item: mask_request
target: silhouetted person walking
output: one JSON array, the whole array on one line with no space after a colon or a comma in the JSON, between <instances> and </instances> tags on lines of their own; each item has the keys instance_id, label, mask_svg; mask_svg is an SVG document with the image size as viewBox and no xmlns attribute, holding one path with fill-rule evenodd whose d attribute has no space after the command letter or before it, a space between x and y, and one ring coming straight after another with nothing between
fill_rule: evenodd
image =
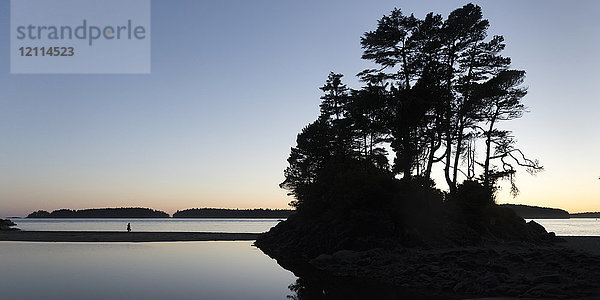
<instances>
[{"instance_id":1,"label":"silhouetted person walking","mask_svg":"<svg viewBox=\"0 0 600 300\"><path fill-rule=\"evenodd\" d=\"M129 222L127 225L127 231L130 232L131 232L131 226Z\"/></svg>"}]
</instances>

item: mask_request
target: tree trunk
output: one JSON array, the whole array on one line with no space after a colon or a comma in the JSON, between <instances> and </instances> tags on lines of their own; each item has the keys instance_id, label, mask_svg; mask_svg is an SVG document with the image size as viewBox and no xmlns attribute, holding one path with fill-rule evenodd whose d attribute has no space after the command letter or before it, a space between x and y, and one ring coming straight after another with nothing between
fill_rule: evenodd
<instances>
[{"instance_id":1,"label":"tree trunk","mask_svg":"<svg viewBox=\"0 0 600 300\"><path fill-rule=\"evenodd\" d=\"M403 141L404 155L404 159L402 168L403 172L403 178L407 180L410 180L412 176L411 171L412 173L412 163L414 159L413 151L409 141L411 141L410 132L407 132Z\"/></svg>"},{"instance_id":2,"label":"tree trunk","mask_svg":"<svg viewBox=\"0 0 600 300\"><path fill-rule=\"evenodd\" d=\"M444 172L445 178L449 188L450 192L450 193L454 193L456 190L456 186L451 179L450 174L451 157L452 149L452 137L451 139L450 134L449 132L446 138L446 148Z\"/></svg>"},{"instance_id":3,"label":"tree trunk","mask_svg":"<svg viewBox=\"0 0 600 300\"><path fill-rule=\"evenodd\" d=\"M424 176L425 178L430 179L433 163L433 162L435 158L435 153L438 148L439 150L439 146L436 145L435 137L431 137L430 146L430 152L427 158L426 168L425 171Z\"/></svg>"},{"instance_id":4,"label":"tree trunk","mask_svg":"<svg viewBox=\"0 0 600 300\"><path fill-rule=\"evenodd\" d=\"M460 159L460 155L462 150L462 144L464 135L463 134L464 127L463 122L460 122L460 124L458 127L457 133L456 144L455 155L453 165L453 172L452 181L454 186L457 186L457 178Z\"/></svg>"},{"instance_id":5,"label":"tree trunk","mask_svg":"<svg viewBox=\"0 0 600 300\"><path fill-rule=\"evenodd\" d=\"M492 133L497 115L498 109L497 109L490 121L490 124L488 130L486 134L486 142L485 140L486 148L486 153L484 165L484 186L488 187L491 185L489 172L490 166L491 145Z\"/></svg>"},{"instance_id":6,"label":"tree trunk","mask_svg":"<svg viewBox=\"0 0 600 300\"><path fill-rule=\"evenodd\" d=\"M448 185L451 194L455 193L456 187L450 176L451 158L453 137L452 136L452 120L451 122L452 114L452 100L449 96L446 110L446 121L447 125L446 130L446 152L444 172L445 178ZM447 85L448 95L452 95L452 81L454 60L455 56L454 49L454 43L448 45L449 49L448 58L448 64Z\"/></svg>"}]
</instances>

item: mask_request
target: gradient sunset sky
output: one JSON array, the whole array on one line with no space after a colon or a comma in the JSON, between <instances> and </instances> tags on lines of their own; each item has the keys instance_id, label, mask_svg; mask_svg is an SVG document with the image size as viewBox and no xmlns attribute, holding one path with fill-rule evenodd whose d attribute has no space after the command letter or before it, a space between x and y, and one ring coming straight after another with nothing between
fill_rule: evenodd
<instances>
[{"instance_id":1,"label":"gradient sunset sky","mask_svg":"<svg viewBox=\"0 0 600 300\"><path fill-rule=\"evenodd\" d=\"M345 82L354 89L362 86L353 75L372 65L361 60L360 36L376 28L377 20L396 7L422 18L430 11L444 15L469 2L444 0L434 1L242 1L152 0L152 72L148 75L10 75L10 1L0 1L0 58L0 130L0 216L23 216L35 210L42 209L142 206L173 212L179 209L199 207L254 208L286 208L290 198L279 187L290 148L295 145L296 134L318 115L321 87L330 71L345 74ZM503 125L514 131L521 149L541 161L546 170L533 177L524 172L517 175L521 194L514 200L504 188L497 201L562 208L571 212L600 211L600 134L600 102L597 95L600 82L600 1L512 1L472 1L482 7L484 15L490 22L489 35L503 34L507 45L504 55L512 57L513 68L526 70L529 93L523 100L530 110L522 119ZM437 185L447 188L441 179Z\"/></svg>"}]
</instances>

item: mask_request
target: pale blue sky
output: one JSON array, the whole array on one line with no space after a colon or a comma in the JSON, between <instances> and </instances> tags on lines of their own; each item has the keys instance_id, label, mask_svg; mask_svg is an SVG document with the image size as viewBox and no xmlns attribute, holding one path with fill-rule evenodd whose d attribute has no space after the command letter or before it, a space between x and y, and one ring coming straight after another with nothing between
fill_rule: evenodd
<instances>
[{"instance_id":1,"label":"pale blue sky","mask_svg":"<svg viewBox=\"0 0 600 300\"><path fill-rule=\"evenodd\" d=\"M330 71L343 73L350 87L361 87L353 75L370 65L361 60L360 37L364 32L375 29L377 20L396 7L420 17L431 11L445 15L468 2L460 1L208 1L152 0L152 74L146 75L10 75L9 0L0 3L0 54L0 114L0 216L23 215L37 209L79 208L117 206L146 206L171 212L192 207L286 208L290 199L279 188L290 147L294 146L296 134L318 115L319 88ZM516 199L510 199L503 191L499 201L559 207L572 211L600 210L600 160L596 157L600 143L598 133L600 102L597 98L600 34L599 3L594 1L475 1L490 21L490 34L504 34L507 45L505 54L512 57L514 67L526 70L529 94L524 100L532 112L510 125L523 149L540 160L547 170L533 178L523 172L519 177L522 194Z\"/></svg>"}]
</instances>

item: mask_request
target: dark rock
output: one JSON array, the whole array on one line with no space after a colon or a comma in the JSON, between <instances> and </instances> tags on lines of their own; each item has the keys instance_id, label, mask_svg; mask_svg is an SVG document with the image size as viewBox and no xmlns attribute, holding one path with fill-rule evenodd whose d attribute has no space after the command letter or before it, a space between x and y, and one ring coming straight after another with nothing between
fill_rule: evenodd
<instances>
[{"instance_id":1,"label":"dark rock","mask_svg":"<svg viewBox=\"0 0 600 300\"><path fill-rule=\"evenodd\" d=\"M536 222L532 220L528 222L527 221L527 226L532 229L536 232L543 233L547 233L547 232L543 226Z\"/></svg>"},{"instance_id":2,"label":"dark rock","mask_svg":"<svg viewBox=\"0 0 600 300\"><path fill-rule=\"evenodd\" d=\"M322 266L326 266L332 264L333 260L333 259L332 255L322 254L315 258L310 261L310 264L314 265L317 267Z\"/></svg>"},{"instance_id":3,"label":"dark rock","mask_svg":"<svg viewBox=\"0 0 600 300\"><path fill-rule=\"evenodd\" d=\"M485 285L489 287L493 287L498 286L500 282L497 276L493 273L488 271L481 277L481 282L485 284Z\"/></svg>"},{"instance_id":4,"label":"dark rock","mask_svg":"<svg viewBox=\"0 0 600 300\"><path fill-rule=\"evenodd\" d=\"M18 225L8 219L0 219L0 231L10 231L21 230L17 228L13 228L11 227Z\"/></svg>"},{"instance_id":5,"label":"dark rock","mask_svg":"<svg viewBox=\"0 0 600 300\"><path fill-rule=\"evenodd\" d=\"M504 258L512 262L521 263L525 262L524 261L523 257L519 256L521 255L514 254L510 254L505 257Z\"/></svg>"},{"instance_id":6,"label":"dark rock","mask_svg":"<svg viewBox=\"0 0 600 300\"><path fill-rule=\"evenodd\" d=\"M311 282L326 282L369 281L372 288L380 284L397 288L409 289L431 298L475 298L504 296L517 297L553 297L561 295L568 299L597 294L600 289L600 257L579 253L554 243L558 240L540 225L534 222L527 223L510 209L490 206L483 210L482 224L475 219L469 224L462 221L461 217L450 204L447 215L437 215L440 219L426 226L417 224L398 224L390 226L390 217L383 214L354 212L352 217L341 217L333 213L310 215L294 214L257 239L255 245L272 257L282 266L302 278L310 278ZM361 218L366 218L371 227L365 229ZM486 222L493 217L495 222Z\"/></svg>"},{"instance_id":7,"label":"dark rock","mask_svg":"<svg viewBox=\"0 0 600 300\"><path fill-rule=\"evenodd\" d=\"M533 279L533 283L539 284L540 283L545 283L556 284L561 283L561 278L560 274L552 274L548 275L545 275L537 277Z\"/></svg>"},{"instance_id":8,"label":"dark rock","mask_svg":"<svg viewBox=\"0 0 600 300\"><path fill-rule=\"evenodd\" d=\"M548 283L544 283L533 287L525 292L522 296L527 297L532 297L557 298L561 298L565 297L564 291L555 285Z\"/></svg>"},{"instance_id":9,"label":"dark rock","mask_svg":"<svg viewBox=\"0 0 600 300\"><path fill-rule=\"evenodd\" d=\"M357 252L349 250L341 250L339 251L338 251L333 254L333 258L336 262L341 263L352 263L358 260L359 256Z\"/></svg>"},{"instance_id":10,"label":"dark rock","mask_svg":"<svg viewBox=\"0 0 600 300\"><path fill-rule=\"evenodd\" d=\"M458 293L463 292L468 284L468 282L461 281L461 282L456 283L453 288L453 291Z\"/></svg>"}]
</instances>

